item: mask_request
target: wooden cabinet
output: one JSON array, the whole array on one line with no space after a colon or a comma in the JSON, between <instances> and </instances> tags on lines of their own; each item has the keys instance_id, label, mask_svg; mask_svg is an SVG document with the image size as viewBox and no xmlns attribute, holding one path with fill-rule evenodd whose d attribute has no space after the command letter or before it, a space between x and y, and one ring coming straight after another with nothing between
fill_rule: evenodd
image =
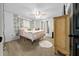
<instances>
[{"instance_id":1,"label":"wooden cabinet","mask_svg":"<svg viewBox=\"0 0 79 59\"><path fill-rule=\"evenodd\" d=\"M65 55L70 55L70 41L69 37L70 31L70 20L68 15L63 15L65 16L54 17L54 41L55 49L55 53L59 51L61 53Z\"/></svg>"}]
</instances>

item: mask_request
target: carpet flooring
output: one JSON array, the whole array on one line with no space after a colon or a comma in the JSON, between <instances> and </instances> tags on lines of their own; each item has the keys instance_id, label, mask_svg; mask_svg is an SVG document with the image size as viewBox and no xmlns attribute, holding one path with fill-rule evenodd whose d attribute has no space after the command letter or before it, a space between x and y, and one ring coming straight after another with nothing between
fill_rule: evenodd
<instances>
[{"instance_id":1,"label":"carpet flooring","mask_svg":"<svg viewBox=\"0 0 79 59\"><path fill-rule=\"evenodd\" d=\"M4 56L55 56L54 51L54 46L53 46L50 48L43 48L39 46L39 41L41 40L36 41L33 43L30 41L24 38L22 38L20 39L15 40L8 42L7 41L4 45L5 49L4 47ZM52 38L47 37L44 39L42 40L47 40L51 42L53 44L54 43Z\"/></svg>"}]
</instances>

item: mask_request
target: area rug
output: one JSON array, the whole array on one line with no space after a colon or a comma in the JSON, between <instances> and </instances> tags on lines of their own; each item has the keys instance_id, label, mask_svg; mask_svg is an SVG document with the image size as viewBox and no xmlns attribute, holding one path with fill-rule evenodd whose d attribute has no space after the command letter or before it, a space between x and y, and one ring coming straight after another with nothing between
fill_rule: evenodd
<instances>
[{"instance_id":1,"label":"area rug","mask_svg":"<svg viewBox=\"0 0 79 59\"><path fill-rule=\"evenodd\" d=\"M46 40L41 41L39 42L39 46L45 48L50 48L54 45L52 43Z\"/></svg>"}]
</instances>

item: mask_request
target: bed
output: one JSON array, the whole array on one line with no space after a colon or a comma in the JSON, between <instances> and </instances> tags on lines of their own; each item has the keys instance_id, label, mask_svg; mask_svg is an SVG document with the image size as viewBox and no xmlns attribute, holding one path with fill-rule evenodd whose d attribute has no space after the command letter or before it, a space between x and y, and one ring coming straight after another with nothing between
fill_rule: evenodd
<instances>
[{"instance_id":1,"label":"bed","mask_svg":"<svg viewBox=\"0 0 79 59\"><path fill-rule=\"evenodd\" d=\"M34 40L40 39L45 36L45 32L42 30L27 30L27 28L21 28L19 32L20 34L20 36L30 39L33 43Z\"/></svg>"}]
</instances>

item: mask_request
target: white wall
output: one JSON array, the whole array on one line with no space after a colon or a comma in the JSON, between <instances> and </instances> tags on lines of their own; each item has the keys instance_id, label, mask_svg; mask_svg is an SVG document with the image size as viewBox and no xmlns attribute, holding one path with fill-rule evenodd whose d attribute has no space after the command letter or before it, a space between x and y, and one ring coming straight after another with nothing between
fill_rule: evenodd
<instances>
[{"instance_id":1,"label":"white wall","mask_svg":"<svg viewBox=\"0 0 79 59\"><path fill-rule=\"evenodd\" d=\"M4 18L5 28L5 32L4 30L5 34L5 42L7 42L13 40L14 40L15 35L13 22L13 14L8 12L4 12Z\"/></svg>"},{"instance_id":2,"label":"white wall","mask_svg":"<svg viewBox=\"0 0 79 59\"><path fill-rule=\"evenodd\" d=\"M0 4L0 36L4 35L3 34L3 25L2 27L3 23L3 4Z\"/></svg>"},{"instance_id":3,"label":"white wall","mask_svg":"<svg viewBox=\"0 0 79 59\"><path fill-rule=\"evenodd\" d=\"M3 5L4 4L0 3L0 36L3 37ZM0 56L3 55L3 46L4 38L2 42L0 42Z\"/></svg>"}]
</instances>

